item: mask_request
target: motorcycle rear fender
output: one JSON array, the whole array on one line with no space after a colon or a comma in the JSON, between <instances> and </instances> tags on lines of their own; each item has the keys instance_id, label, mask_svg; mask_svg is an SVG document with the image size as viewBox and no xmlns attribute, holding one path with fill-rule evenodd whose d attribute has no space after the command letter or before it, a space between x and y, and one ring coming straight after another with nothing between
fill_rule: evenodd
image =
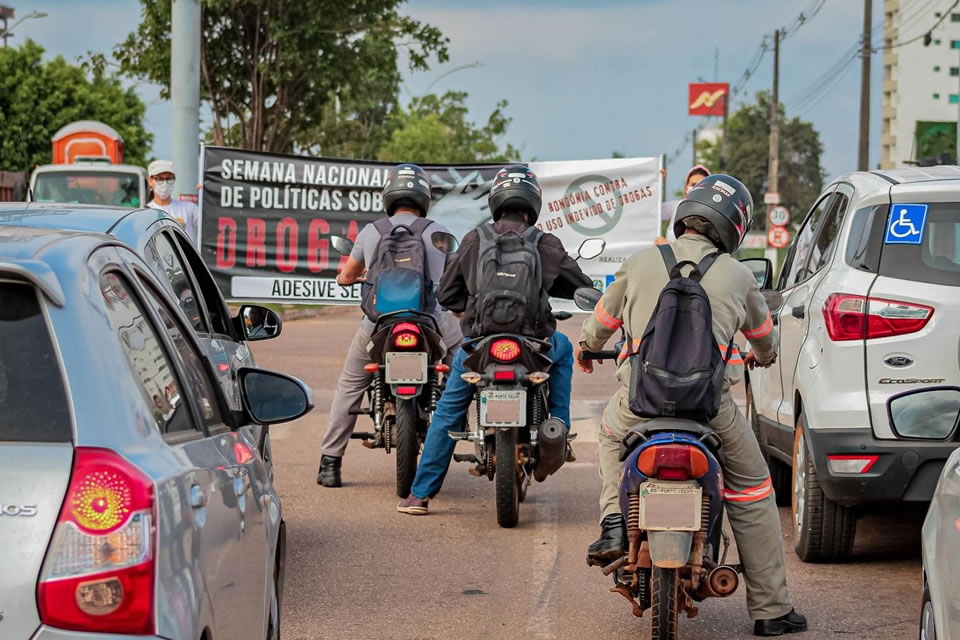
<instances>
[{"instance_id":1,"label":"motorcycle rear fender","mask_svg":"<svg viewBox=\"0 0 960 640\"><path fill-rule=\"evenodd\" d=\"M688 562L691 551L693 538L693 532L679 531L648 531L647 536L649 551L652 563L657 567L669 569L684 567Z\"/></svg>"}]
</instances>

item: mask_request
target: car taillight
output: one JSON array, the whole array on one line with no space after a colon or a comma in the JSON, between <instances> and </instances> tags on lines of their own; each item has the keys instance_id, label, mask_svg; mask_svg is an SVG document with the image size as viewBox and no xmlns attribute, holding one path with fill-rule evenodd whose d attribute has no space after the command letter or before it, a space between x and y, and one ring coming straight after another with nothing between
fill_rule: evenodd
<instances>
[{"instance_id":1,"label":"car taillight","mask_svg":"<svg viewBox=\"0 0 960 640\"><path fill-rule=\"evenodd\" d=\"M879 459L879 455L827 455L830 469L834 473L838 473L859 474L868 472Z\"/></svg>"},{"instance_id":2,"label":"car taillight","mask_svg":"<svg viewBox=\"0 0 960 640\"><path fill-rule=\"evenodd\" d=\"M392 332L395 347L400 348L413 348L417 346L419 342L419 337L420 329L415 323L399 323L393 327Z\"/></svg>"},{"instance_id":3,"label":"car taillight","mask_svg":"<svg viewBox=\"0 0 960 640\"><path fill-rule=\"evenodd\" d=\"M493 342L490 347L490 355L497 360L503 362L509 362L516 359L520 356L520 346L518 342L508 339L501 339Z\"/></svg>"},{"instance_id":4,"label":"car taillight","mask_svg":"<svg viewBox=\"0 0 960 640\"><path fill-rule=\"evenodd\" d=\"M709 469L709 462L705 454L698 448L691 445L669 444L651 446L643 450L637 458L637 468L644 476L668 480L686 480L692 478L699 478L705 475Z\"/></svg>"},{"instance_id":5,"label":"car taillight","mask_svg":"<svg viewBox=\"0 0 960 640\"><path fill-rule=\"evenodd\" d=\"M861 340L888 337L913 333L922 330L933 315L934 309L925 305L847 294L833 293L824 302L823 313L828 334L832 341L840 341Z\"/></svg>"},{"instance_id":6,"label":"car taillight","mask_svg":"<svg viewBox=\"0 0 960 640\"><path fill-rule=\"evenodd\" d=\"M137 468L114 452L105 449L78 447L67 492L42 570L37 590L37 602L42 622L52 627L80 631L132 634L155 634L154 609L156 500L153 482Z\"/></svg>"}]
</instances>

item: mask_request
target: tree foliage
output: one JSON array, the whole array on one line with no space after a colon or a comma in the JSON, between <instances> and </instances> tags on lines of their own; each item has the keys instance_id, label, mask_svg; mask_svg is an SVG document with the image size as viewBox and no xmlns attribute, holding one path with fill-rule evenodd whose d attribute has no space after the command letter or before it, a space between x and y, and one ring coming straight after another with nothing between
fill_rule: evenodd
<instances>
[{"instance_id":1,"label":"tree foliage","mask_svg":"<svg viewBox=\"0 0 960 640\"><path fill-rule=\"evenodd\" d=\"M98 120L114 128L123 137L125 161L131 164L145 164L153 136L145 130L143 123L145 107L132 88L124 89L117 78L96 70L90 73L65 61L61 56L47 62L43 60L44 48L29 40L20 47L0 48L0 170L25 171L52 161L52 137L61 127L78 120Z\"/></svg>"},{"instance_id":2,"label":"tree foliage","mask_svg":"<svg viewBox=\"0 0 960 640\"><path fill-rule=\"evenodd\" d=\"M506 133L511 120L503 113L508 102L500 101L485 123L479 126L467 120L466 92L450 91L441 96L430 94L413 99L406 110L398 109L392 116L392 130L389 141L381 148L378 155L381 160L397 162L460 164L487 162L511 162L519 159L519 152L509 143L502 149L497 141Z\"/></svg>"},{"instance_id":3,"label":"tree foliage","mask_svg":"<svg viewBox=\"0 0 960 640\"><path fill-rule=\"evenodd\" d=\"M778 184L781 202L791 210L795 222L799 222L821 191L825 176L820 160L823 149L818 133L811 124L796 117L787 120L782 102L779 106L779 159ZM727 132L727 164L725 172L740 179L751 191L757 211L762 220L763 196L767 188L770 124L770 93L764 91L756 93L756 103L742 105L728 117ZM711 169L719 167L720 142L702 141L699 146L699 155Z\"/></svg>"},{"instance_id":4,"label":"tree foliage","mask_svg":"<svg viewBox=\"0 0 960 640\"><path fill-rule=\"evenodd\" d=\"M201 95L213 110L212 141L266 152L289 152L318 147L340 147L346 143L353 155L378 144L383 133L377 126L395 104L400 78L398 49L405 48L411 69L426 69L431 56L442 62L447 60L446 40L439 30L398 13L401 0L202 0ZM115 48L114 55L123 71L162 85L169 95L170 77L171 0L141 0L142 18L138 30Z\"/></svg>"}]
</instances>

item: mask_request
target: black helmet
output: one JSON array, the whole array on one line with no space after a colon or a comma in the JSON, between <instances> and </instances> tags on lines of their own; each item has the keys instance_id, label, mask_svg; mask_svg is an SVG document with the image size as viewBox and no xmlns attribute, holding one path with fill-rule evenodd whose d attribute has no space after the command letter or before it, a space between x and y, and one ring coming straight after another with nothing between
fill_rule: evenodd
<instances>
[{"instance_id":1,"label":"black helmet","mask_svg":"<svg viewBox=\"0 0 960 640\"><path fill-rule=\"evenodd\" d=\"M753 219L753 203L751 194L744 184L732 176L720 174L716 174L704 178L694 187L678 205L674 226L674 232L677 237L681 236L687 227L683 222L685 218L698 217L704 219L712 225L720 240L718 248L731 253L737 250L751 227Z\"/></svg>"},{"instance_id":2,"label":"black helmet","mask_svg":"<svg viewBox=\"0 0 960 640\"><path fill-rule=\"evenodd\" d=\"M505 208L514 208L524 210L532 214L531 225L538 219L542 203L541 189L535 174L526 165L509 165L502 168L497 174L489 194L489 208L494 221L499 220Z\"/></svg>"},{"instance_id":3,"label":"black helmet","mask_svg":"<svg viewBox=\"0 0 960 640\"><path fill-rule=\"evenodd\" d=\"M426 216L431 204L432 198L431 189L425 171L417 165L406 163L395 166L389 173L382 191L384 208L389 216L392 216L398 207L405 206L419 210L422 216Z\"/></svg>"}]
</instances>

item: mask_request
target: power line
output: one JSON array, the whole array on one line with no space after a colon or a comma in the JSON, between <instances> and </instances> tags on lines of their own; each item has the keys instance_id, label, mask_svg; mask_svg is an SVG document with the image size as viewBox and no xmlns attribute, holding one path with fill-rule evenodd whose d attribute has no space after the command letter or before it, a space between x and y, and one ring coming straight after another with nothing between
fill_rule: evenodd
<instances>
[{"instance_id":1,"label":"power line","mask_svg":"<svg viewBox=\"0 0 960 640\"><path fill-rule=\"evenodd\" d=\"M953 4L943 13L930 29L909 40L893 44L889 46L877 47L873 51L888 50L898 48L910 44L926 37L930 37L932 35L932 31L938 27L943 22L953 9L960 5L960 0L955 0Z\"/></svg>"}]
</instances>

